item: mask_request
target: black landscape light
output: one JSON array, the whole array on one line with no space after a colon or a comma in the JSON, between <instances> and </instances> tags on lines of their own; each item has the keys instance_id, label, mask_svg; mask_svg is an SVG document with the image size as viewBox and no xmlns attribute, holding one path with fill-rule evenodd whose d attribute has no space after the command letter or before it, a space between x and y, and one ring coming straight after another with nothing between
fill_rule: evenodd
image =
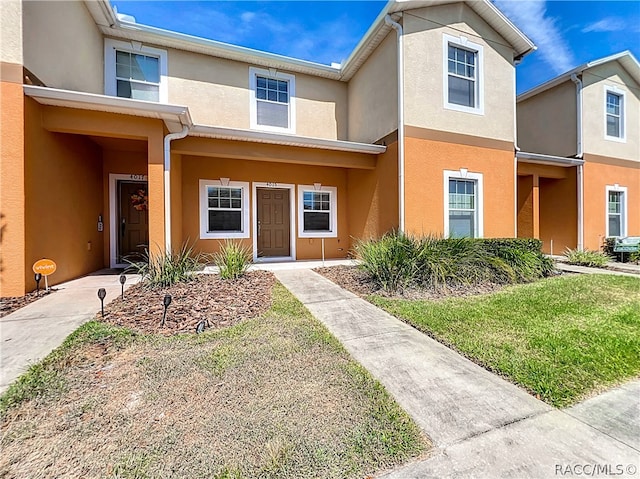
<instances>
[{"instance_id":1,"label":"black landscape light","mask_svg":"<svg viewBox=\"0 0 640 479\"><path fill-rule=\"evenodd\" d=\"M100 288L97 293L99 298L101 301L101 307L102 317L104 317L104 299L106 296L106 291L104 288Z\"/></svg>"},{"instance_id":2,"label":"black landscape light","mask_svg":"<svg viewBox=\"0 0 640 479\"><path fill-rule=\"evenodd\" d=\"M163 300L164 310L161 326L164 327L166 318L167 310L172 301L172 299L171 295L167 294L168 295L165 295Z\"/></svg>"},{"instance_id":3,"label":"black landscape light","mask_svg":"<svg viewBox=\"0 0 640 479\"><path fill-rule=\"evenodd\" d=\"M124 286L127 278L126 277L124 274L121 274L119 278L119 281L121 285L121 295L123 301L124 299Z\"/></svg>"},{"instance_id":4,"label":"black landscape light","mask_svg":"<svg viewBox=\"0 0 640 479\"><path fill-rule=\"evenodd\" d=\"M42 274L40 273L35 273L34 279L35 279L37 287L37 296L39 296L39 285L42 278Z\"/></svg>"},{"instance_id":5,"label":"black landscape light","mask_svg":"<svg viewBox=\"0 0 640 479\"><path fill-rule=\"evenodd\" d=\"M202 320L197 324L196 329L196 333L199 334L203 332L204 332L206 323L205 320Z\"/></svg>"}]
</instances>

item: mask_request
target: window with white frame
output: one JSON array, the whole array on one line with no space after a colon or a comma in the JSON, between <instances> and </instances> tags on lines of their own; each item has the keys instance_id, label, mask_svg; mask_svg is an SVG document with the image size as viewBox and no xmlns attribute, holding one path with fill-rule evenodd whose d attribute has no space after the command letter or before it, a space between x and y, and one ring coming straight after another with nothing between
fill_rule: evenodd
<instances>
[{"instance_id":1,"label":"window with white frame","mask_svg":"<svg viewBox=\"0 0 640 479\"><path fill-rule=\"evenodd\" d=\"M445 236L454 238L467 237L473 238L482 237L483 233L483 215L482 211L483 195L483 178L481 173L470 173L463 169L458 171L444 170L444 184L445 194L444 198L445 210L444 220L445 228Z\"/></svg>"},{"instance_id":2,"label":"window with white frame","mask_svg":"<svg viewBox=\"0 0 640 479\"><path fill-rule=\"evenodd\" d=\"M625 108L624 101L624 92L614 87L605 86L605 136L607 139L611 139L619 141L624 141L625 137L625 123L624 112Z\"/></svg>"},{"instance_id":3,"label":"window with white frame","mask_svg":"<svg viewBox=\"0 0 640 479\"><path fill-rule=\"evenodd\" d=\"M606 229L606 237L624 237L627 235L626 230L626 196L627 188L616 185L606 187L606 199L607 209L606 216L607 220Z\"/></svg>"},{"instance_id":4,"label":"window with white frame","mask_svg":"<svg viewBox=\"0 0 640 479\"><path fill-rule=\"evenodd\" d=\"M144 46L138 42L127 42L105 39L105 93L108 95L139 100L167 103L166 73L167 69L167 53L163 50Z\"/></svg>"},{"instance_id":5,"label":"window with white frame","mask_svg":"<svg viewBox=\"0 0 640 479\"><path fill-rule=\"evenodd\" d=\"M337 187L306 185L298 185L298 232L299 237L317 238L328 237L337 237Z\"/></svg>"},{"instance_id":6,"label":"window with white frame","mask_svg":"<svg viewBox=\"0 0 640 479\"><path fill-rule=\"evenodd\" d=\"M280 131L290 133L295 133L295 76L279 72L272 69L262 69L250 67L250 76L251 102L250 106L251 118L251 128L272 131Z\"/></svg>"},{"instance_id":7,"label":"window with white frame","mask_svg":"<svg viewBox=\"0 0 640 479\"><path fill-rule=\"evenodd\" d=\"M444 98L445 108L481 114L483 113L482 67L483 57L483 46L470 42L464 37L456 37L445 34L443 38L444 80Z\"/></svg>"},{"instance_id":8,"label":"window with white frame","mask_svg":"<svg viewBox=\"0 0 640 479\"><path fill-rule=\"evenodd\" d=\"M222 179L220 180L200 180L200 239L215 238L221 239L230 238L249 238L249 182L235 182Z\"/></svg>"}]
</instances>

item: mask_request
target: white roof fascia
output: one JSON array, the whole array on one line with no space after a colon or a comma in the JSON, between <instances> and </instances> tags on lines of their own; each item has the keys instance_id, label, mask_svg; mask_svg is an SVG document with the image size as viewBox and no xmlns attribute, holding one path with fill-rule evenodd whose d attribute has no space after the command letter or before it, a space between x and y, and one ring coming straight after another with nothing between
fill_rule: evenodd
<instances>
[{"instance_id":1,"label":"white roof fascia","mask_svg":"<svg viewBox=\"0 0 640 479\"><path fill-rule=\"evenodd\" d=\"M535 87L517 96L517 102L523 101L542 92L552 88L570 79L572 74L581 74L587 69L608 63L612 61L619 61L625 70L640 84L640 64L630 51L627 50L622 52L589 62L575 68Z\"/></svg>"},{"instance_id":2,"label":"white roof fascia","mask_svg":"<svg viewBox=\"0 0 640 479\"><path fill-rule=\"evenodd\" d=\"M332 140L267 132L200 125L194 125L189 132L189 136L197 136L218 139L276 144L281 145L330 150L377 155L386 152L386 146L345 141L341 140Z\"/></svg>"},{"instance_id":3,"label":"white roof fascia","mask_svg":"<svg viewBox=\"0 0 640 479\"><path fill-rule=\"evenodd\" d=\"M151 118L161 119L166 122L180 123L185 126L191 126L193 123L188 108L184 106L174 105L115 97L103 95L27 85L22 85L25 95L31 97L41 104L98 111L126 114Z\"/></svg>"},{"instance_id":4,"label":"white roof fascia","mask_svg":"<svg viewBox=\"0 0 640 479\"><path fill-rule=\"evenodd\" d=\"M84 4L98 26L103 26L112 27L118 24L118 20L108 0L91 0L89 1L85 0Z\"/></svg>"},{"instance_id":5,"label":"white roof fascia","mask_svg":"<svg viewBox=\"0 0 640 479\"><path fill-rule=\"evenodd\" d=\"M553 166L568 167L576 166L584 164L584 160L575 158L558 157L558 156L540 154L520 151L516 152L516 156L519 162L528 163L549 165Z\"/></svg>"}]
</instances>

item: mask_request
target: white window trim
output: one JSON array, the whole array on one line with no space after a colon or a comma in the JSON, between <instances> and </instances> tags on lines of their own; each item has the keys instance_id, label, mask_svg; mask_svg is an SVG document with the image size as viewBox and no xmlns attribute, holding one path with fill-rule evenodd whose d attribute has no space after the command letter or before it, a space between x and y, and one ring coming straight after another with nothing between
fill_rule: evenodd
<instances>
[{"instance_id":1,"label":"white window trim","mask_svg":"<svg viewBox=\"0 0 640 479\"><path fill-rule=\"evenodd\" d=\"M443 34L443 94L444 108L450 110L475 114L480 115L484 115L484 61L483 46L479 44L469 41L466 37L462 36L457 37L447 34ZM448 48L449 44L478 53L477 54L476 75L476 96L477 106L473 108L455 104L449 103L448 96Z\"/></svg>"},{"instance_id":2,"label":"white window trim","mask_svg":"<svg viewBox=\"0 0 640 479\"><path fill-rule=\"evenodd\" d=\"M251 237L250 236L249 182L228 181L222 182L221 179L215 180L211 180L199 179L199 186L200 220L200 239L243 239ZM208 232L208 200L207 187L212 186L236 188L242 188L243 201L242 202L242 231L238 232Z\"/></svg>"},{"instance_id":3,"label":"white window trim","mask_svg":"<svg viewBox=\"0 0 640 479\"><path fill-rule=\"evenodd\" d=\"M274 69L263 69L249 66L250 117L250 128L256 130L295 134L296 130L296 108L295 85L295 76L290 74L280 72ZM258 75L273 79L283 80L289 82L289 89L288 93L289 97L289 128L284 128L276 127L265 125L258 125L257 120L256 78Z\"/></svg>"},{"instance_id":4,"label":"white window trim","mask_svg":"<svg viewBox=\"0 0 640 479\"><path fill-rule=\"evenodd\" d=\"M621 208L622 206L621 217L621 235L615 237L626 237L627 235L627 187L620 186L617 184L613 185L606 185L605 202L605 225L606 237L611 237L609 233L609 192L622 192L622 201Z\"/></svg>"},{"instance_id":5,"label":"white window trim","mask_svg":"<svg viewBox=\"0 0 640 479\"><path fill-rule=\"evenodd\" d=\"M484 231L483 227L484 221L483 194L483 173L469 173L467 169L462 168L459 170L443 170L444 184L444 235L445 239L449 237L449 179L470 180L474 180L477 184L476 212L477 218L476 225L475 238L484 238Z\"/></svg>"},{"instance_id":6,"label":"white window trim","mask_svg":"<svg viewBox=\"0 0 640 479\"><path fill-rule=\"evenodd\" d=\"M168 86L167 63L167 51L165 50L145 46L138 42L133 41L129 42L120 41L106 38L104 42L104 57L105 61L104 74L105 95L113 96L117 96L116 65L116 50L155 56L159 58L160 81L159 86L159 103L168 103Z\"/></svg>"},{"instance_id":7,"label":"white window trim","mask_svg":"<svg viewBox=\"0 0 640 479\"><path fill-rule=\"evenodd\" d=\"M252 225L253 235L253 263L262 263L284 261L291 260L296 261L295 221L295 184L290 184L267 182L252 182L252 208L254 221ZM257 240L258 236L257 225L258 214L257 203L257 188L289 189L290 215L290 256L286 257L258 257L258 249Z\"/></svg>"},{"instance_id":8,"label":"white window trim","mask_svg":"<svg viewBox=\"0 0 640 479\"><path fill-rule=\"evenodd\" d=\"M604 136L606 140L615 141L617 142L626 143L626 100L625 91L616 86L604 84L604 113L603 117L604 127ZM611 93L620 97L620 123L621 137L608 136L607 132L607 93Z\"/></svg>"},{"instance_id":9,"label":"white window trim","mask_svg":"<svg viewBox=\"0 0 640 479\"><path fill-rule=\"evenodd\" d=\"M337 220L337 187L308 185L298 185L298 238L336 238L338 229ZM325 232L315 231L304 231L304 201L303 203L304 192L330 192L330 210L329 215L330 227L330 231Z\"/></svg>"}]
</instances>

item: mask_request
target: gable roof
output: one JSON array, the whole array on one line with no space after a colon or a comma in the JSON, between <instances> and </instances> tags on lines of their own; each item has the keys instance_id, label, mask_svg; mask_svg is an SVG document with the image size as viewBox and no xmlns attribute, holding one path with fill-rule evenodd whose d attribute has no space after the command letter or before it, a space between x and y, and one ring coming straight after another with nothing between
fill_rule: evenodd
<instances>
[{"instance_id":1,"label":"gable roof","mask_svg":"<svg viewBox=\"0 0 640 479\"><path fill-rule=\"evenodd\" d=\"M579 66L552 79L533 88L517 96L517 101L523 101L569 80L573 74L578 75L591 68L615 61L617 61L634 80L636 83L640 84L640 63L629 50L628 50L589 62Z\"/></svg>"},{"instance_id":2,"label":"gable roof","mask_svg":"<svg viewBox=\"0 0 640 479\"><path fill-rule=\"evenodd\" d=\"M386 15L397 17L406 10L463 2L474 11L512 45L516 57L521 57L536 49L534 44L488 0L389 0L381 12L350 55L341 65L331 66L239 46L140 24L115 14L109 0L85 0L85 4L99 28L104 35L128 40L146 42L170 48L175 48L267 67L275 68L338 80L348 81L356 72L392 29L384 21Z\"/></svg>"}]
</instances>

